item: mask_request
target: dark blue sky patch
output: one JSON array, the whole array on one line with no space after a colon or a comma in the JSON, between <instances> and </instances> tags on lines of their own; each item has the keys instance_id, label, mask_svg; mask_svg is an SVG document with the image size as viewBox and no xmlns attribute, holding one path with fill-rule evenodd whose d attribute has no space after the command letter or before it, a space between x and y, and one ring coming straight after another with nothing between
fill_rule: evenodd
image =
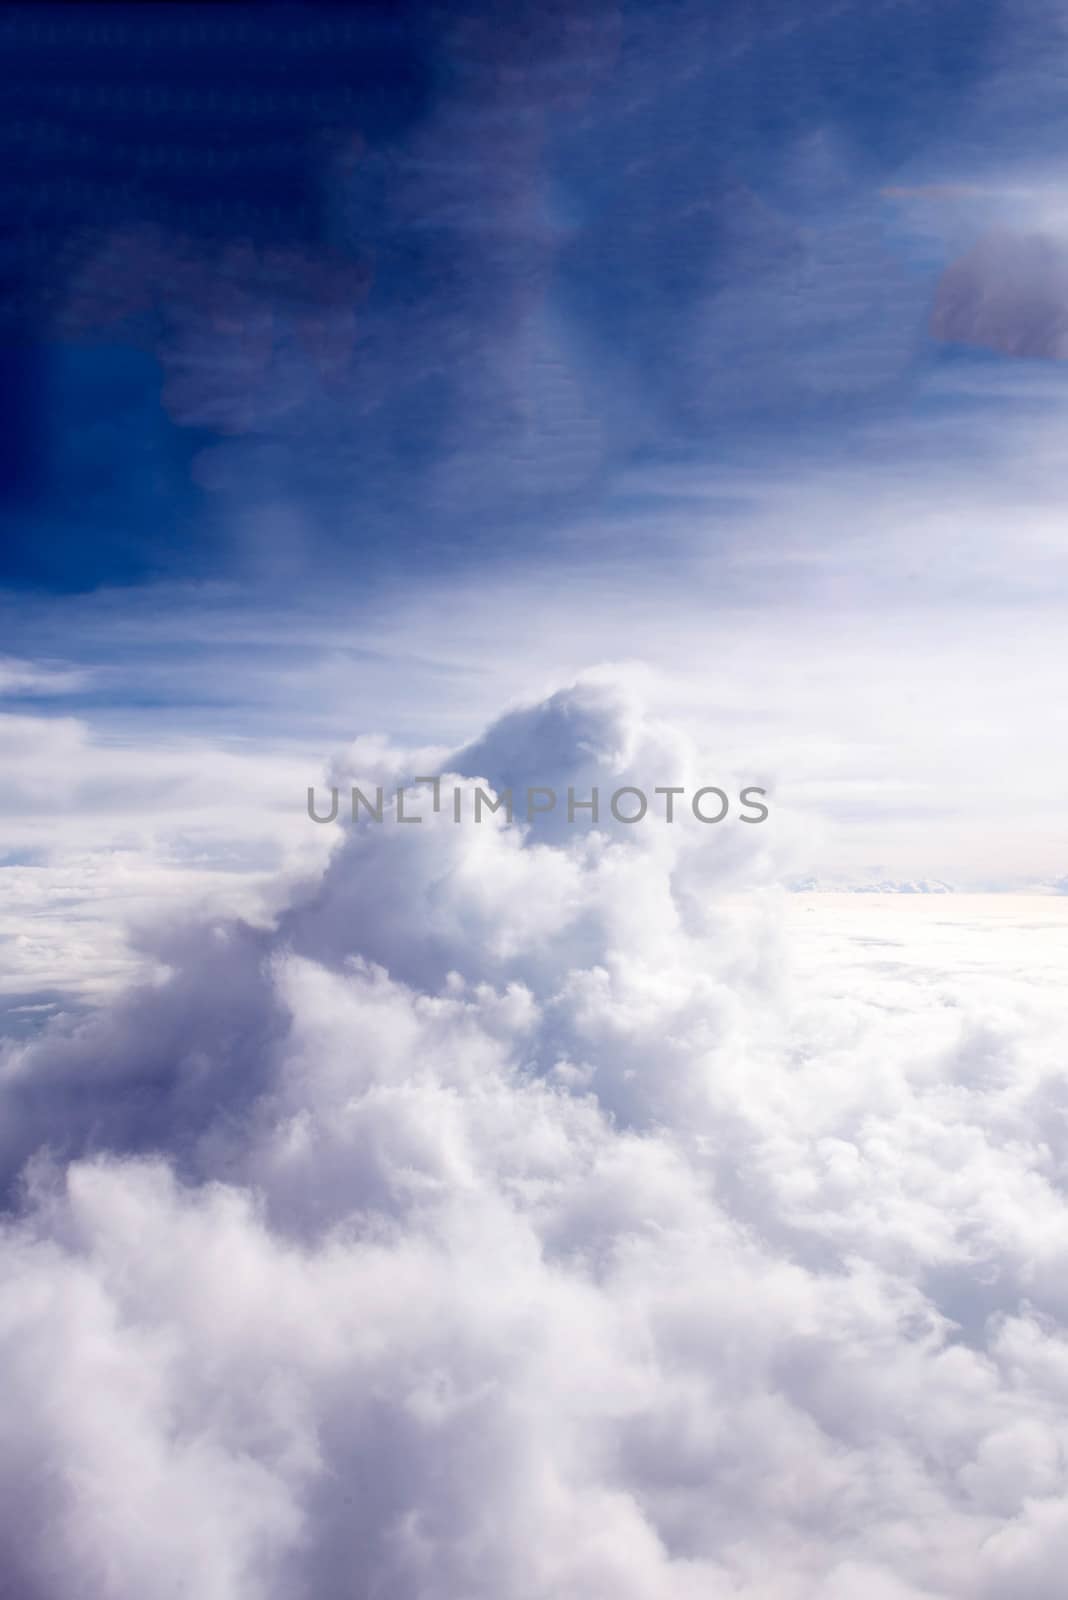
<instances>
[{"instance_id":1,"label":"dark blue sky patch","mask_svg":"<svg viewBox=\"0 0 1068 1600\"><path fill-rule=\"evenodd\" d=\"M939 262L919 264L890 232L878 188L930 150L951 151L956 125L975 126L974 105L1005 10L989 1L827 9L795 0L710 7L680 4L515 7L187 8L10 8L0 19L9 71L0 313L6 425L0 453L0 582L61 591L192 575L291 585L419 563L449 567L548 539L563 520L593 512L627 462L686 449L715 462L800 418L808 428L902 406L932 359L926 328Z\"/></svg>"}]
</instances>

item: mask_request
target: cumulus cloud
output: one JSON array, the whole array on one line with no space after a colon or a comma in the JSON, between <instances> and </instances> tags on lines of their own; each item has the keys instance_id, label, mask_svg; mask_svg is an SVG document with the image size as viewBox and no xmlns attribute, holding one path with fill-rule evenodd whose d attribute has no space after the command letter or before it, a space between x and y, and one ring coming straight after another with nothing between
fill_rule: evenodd
<instances>
[{"instance_id":1,"label":"cumulus cloud","mask_svg":"<svg viewBox=\"0 0 1068 1600\"><path fill-rule=\"evenodd\" d=\"M428 812L422 825L348 824L322 876L294 893L272 929L225 921L157 934L161 976L80 1023L6 1050L1 1087L9 1209L2 1236L0 1532L7 1581L20 1600L116 1600L195 1593L213 1600L374 1597L404 1600L720 1600L919 1600L1058 1595L1065 1543L1066 1392L1063 1021L1055 979L1020 957L989 981L979 959L910 961L899 919L876 960L830 953L772 893L764 830L700 826L558 830L487 817L479 828ZM459 784L521 782L543 761L549 781L625 781L671 758L684 784L704 759L617 681L600 679L513 711L442 765ZM399 753L362 742L337 763L356 778L404 771Z\"/></svg>"}]
</instances>

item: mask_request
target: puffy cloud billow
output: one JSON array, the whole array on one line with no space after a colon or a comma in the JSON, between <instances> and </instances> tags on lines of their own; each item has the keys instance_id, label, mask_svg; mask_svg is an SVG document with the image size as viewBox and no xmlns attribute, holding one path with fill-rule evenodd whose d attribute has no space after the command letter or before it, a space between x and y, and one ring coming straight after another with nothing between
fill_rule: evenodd
<instances>
[{"instance_id":1,"label":"puffy cloud billow","mask_svg":"<svg viewBox=\"0 0 1068 1600\"><path fill-rule=\"evenodd\" d=\"M967 964L906 983L891 965L803 964L770 885L776 828L508 826L501 814L458 827L446 812L417 826L346 825L321 880L297 888L270 931L233 921L159 931L157 952L168 972L80 1022L8 1048L2 1062L5 1295L0 1303L2 1592L16 1600L356 1600L1054 1600L1068 1552L1064 1021L1054 988L1019 968L979 986ZM459 782L680 782L730 780L603 678L510 715L441 766ZM355 780L407 774L404 755L362 747L337 764Z\"/></svg>"}]
</instances>

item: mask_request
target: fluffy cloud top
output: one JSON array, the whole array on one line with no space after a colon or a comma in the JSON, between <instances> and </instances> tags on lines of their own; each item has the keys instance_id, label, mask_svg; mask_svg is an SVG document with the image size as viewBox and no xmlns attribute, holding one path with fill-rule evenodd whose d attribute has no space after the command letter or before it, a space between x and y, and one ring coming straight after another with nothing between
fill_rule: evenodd
<instances>
[{"instance_id":1,"label":"fluffy cloud top","mask_svg":"<svg viewBox=\"0 0 1068 1600\"><path fill-rule=\"evenodd\" d=\"M272 931L224 922L160 934L157 952L170 971L67 1033L57 1027L3 1058L4 1171L11 1203L2 1239L0 1525L5 1581L18 1600L129 1600L194 1593L208 1600L587 1600L931 1600L937 1596L1053 1600L1068 1551L1066 1390L1063 1023L1055 987L1025 969L978 986L968 970L929 968L927 989L893 965L805 964L769 894L763 830L682 828L538 831L488 816L478 829L443 814L411 829L366 823L348 830L320 880L298 891ZM519 781L535 755L563 779L623 781L664 761L696 762L684 743L602 683L509 715L449 764L464 780Z\"/></svg>"}]
</instances>

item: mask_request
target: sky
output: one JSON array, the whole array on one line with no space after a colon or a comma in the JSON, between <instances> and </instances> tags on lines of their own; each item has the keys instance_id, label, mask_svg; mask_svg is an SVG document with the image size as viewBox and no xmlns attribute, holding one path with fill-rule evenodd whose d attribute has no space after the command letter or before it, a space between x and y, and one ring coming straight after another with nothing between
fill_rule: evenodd
<instances>
[{"instance_id":1,"label":"sky","mask_svg":"<svg viewBox=\"0 0 1068 1600\"><path fill-rule=\"evenodd\" d=\"M460 744L507 704L535 699L611 662L640 662L664 710L692 718L724 758L775 771L785 807L811 841L785 875L844 886L934 879L973 889L1049 886L1063 878L1061 449L1065 222L1057 169L1064 16L1031 4L782 5L353 8L9 7L2 20L10 77L1 348L11 397L0 471L4 721L21 747L38 740L43 774L64 718L77 725L86 763L66 776L72 838L99 760L123 787L123 758L167 764L186 743L231 757L253 739L260 773L299 754L312 778L336 746L359 734ZM15 789L12 847L30 848L40 820Z\"/></svg>"},{"instance_id":2,"label":"sky","mask_svg":"<svg viewBox=\"0 0 1068 1600\"><path fill-rule=\"evenodd\" d=\"M1068 385L1068 12L1058 0L521 0L387 4L0 6L5 109L0 138L0 1432L0 1559L13 1600L342 1600L1054 1600L1068 1549L1064 959L1068 928L1068 540ZM680 815L619 821L608 796L676 785ZM350 819L351 787L386 794L384 821ZM706 824L689 804L697 789L723 790L729 815ZM312 822L307 792L341 795L337 822ZM569 820L564 796L598 790L601 815ZM745 827L737 797L759 788L769 815ZM522 812L528 786L558 793L552 814ZM475 789L517 802L474 823ZM396 788L408 787L422 821L403 827Z\"/></svg>"}]
</instances>

